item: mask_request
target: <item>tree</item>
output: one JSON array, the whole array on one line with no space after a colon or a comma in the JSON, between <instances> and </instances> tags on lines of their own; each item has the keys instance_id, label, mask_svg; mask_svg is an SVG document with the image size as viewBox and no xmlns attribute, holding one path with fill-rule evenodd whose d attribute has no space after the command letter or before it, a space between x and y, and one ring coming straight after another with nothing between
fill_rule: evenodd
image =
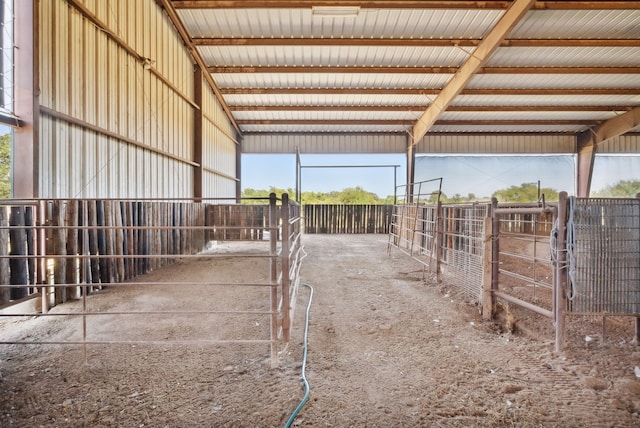
<instances>
[{"instance_id":1,"label":"tree","mask_svg":"<svg viewBox=\"0 0 640 428\"><path fill-rule=\"evenodd\" d=\"M536 183L524 183L519 186L513 185L506 189L502 189L495 192L492 194L501 202L518 202L522 203L527 202L536 202L538 199L538 188ZM549 188L541 188L539 193L544 194L546 201L558 201L558 193L556 190Z\"/></svg>"},{"instance_id":2,"label":"tree","mask_svg":"<svg viewBox=\"0 0 640 428\"><path fill-rule=\"evenodd\" d=\"M11 134L6 134L1 136L0 137L0 199L6 199L11 197Z\"/></svg>"},{"instance_id":3,"label":"tree","mask_svg":"<svg viewBox=\"0 0 640 428\"><path fill-rule=\"evenodd\" d=\"M301 196L302 203L307 205L316 204L343 204L347 205L362 204L368 205L375 204L393 204L394 197L392 195L382 199L378 197L375 193L369 192L359 186L352 188L346 188L340 191L333 191L328 193L318 192L303 192ZM242 198L267 198L272 191L279 197L284 193L288 193L291 199L295 193L293 189L279 189L272 187L268 190L258 190L250 188L244 189L242 193ZM265 199L260 199L252 200L244 199L243 204L266 204Z\"/></svg>"},{"instance_id":4,"label":"tree","mask_svg":"<svg viewBox=\"0 0 640 428\"><path fill-rule=\"evenodd\" d=\"M640 180L622 180L614 184L606 187L595 193L591 196L600 197L628 198L635 198L638 193L640 193Z\"/></svg>"},{"instance_id":5,"label":"tree","mask_svg":"<svg viewBox=\"0 0 640 428\"><path fill-rule=\"evenodd\" d=\"M260 198L258 199L247 199L243 200L243 204L255 204L259 205L268 204L268 200L271 193L275 193L279 199L283 193L288 193L291 199L295 196L295 192L291 188L287 189L281 189L271 186L268 190L247 188L242 191L242 198Z\"/></svg>"}]
</instances>

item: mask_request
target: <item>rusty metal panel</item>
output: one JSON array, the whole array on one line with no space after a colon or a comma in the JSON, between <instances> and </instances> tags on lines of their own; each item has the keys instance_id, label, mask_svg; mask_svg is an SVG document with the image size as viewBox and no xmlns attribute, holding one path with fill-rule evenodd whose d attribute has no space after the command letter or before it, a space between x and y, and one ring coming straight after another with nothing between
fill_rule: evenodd
<instances>
[{"instance_id":1,"label":"rusty metal panel","mask_svg":"<svg viewBox=\"0 0 640 428\"><path fill-rule=\"evenodd\" d=\"M571 288L569 292L570 310L574 312L587 313L629 314L640 315L640 199L592 199L570 198L569 202L568 243L568 265Z\"/></svg>"}]
</instances>

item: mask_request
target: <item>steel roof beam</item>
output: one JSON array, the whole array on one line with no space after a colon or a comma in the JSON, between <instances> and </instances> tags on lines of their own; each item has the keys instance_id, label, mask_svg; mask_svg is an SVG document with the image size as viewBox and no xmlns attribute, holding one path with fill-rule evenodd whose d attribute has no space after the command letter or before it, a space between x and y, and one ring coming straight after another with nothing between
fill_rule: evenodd
<instances>
[{"instance_id":1,"label":"steel roof beam","mask_svg":"<svg viewBox=\"0 0 640 428\"><path fill-rule=\"evenodd\" d=\"M209 66L207 70L211 73L225 74L230 73L346 73L366 73L411 74L457 74L461 69L466 76L468 69L464 64L460 67L430 67L408 66L309 66ZM478 67L473 74L636 74L640 73L640 67ZM470 58L479 58L477 51Z\"/></svg>"},{"instance_id":2,"label":"steel roof beam","mask_svg":"<svg viewBox=\"0 0 640 428\"><path fill-rule=\"evenodd\" d=\"M416 122L405 120L329 120L319 119L315 120L297 119L259 119L257 120L237 120L238 125L312 125L316 124L321 125L412 125ZM530 125L578 125L593 126L601 121L587 120L552 120L439 120L434 123L440 125L468 126L479 125L521 125L525 126Z\"/></svg>"},{"instance_id":3,"label":"steel roof beam","mask_svg":"<svg viewBox=\"0 0 640 428\"><path fill-rule=\"evenodd\" d=\"M443 0L368 0L364 1L348 0L234 0L173 0L172 4L177 9L223 9L236 8L240 9L257 8L300 9L309 9L315 6L333 7L348 6L355 6L366 9L507 9L513 1L487 1ZM532 8L538 10L562 10L595 9L608 10L623 9L637 9L637 1L536 1Z\"/></svg>"},{"instance_id":4,"label":"steel roof beam","mask_svg":"<svg viewBox=\"0 0 640 428\"><path fill-rule=\"evenodd\" d=\"M433 101L414 125L411 132L411 145L417 144L453 101L473 77L483 66L507 35L525 15L533 5L536 0L515 0L485 37L482 42L467 59L452 78Z\"/></svg>"},{"instance_id":5,"label":"steel roof beam","mask_svg":"<svg viewBox=\"0 0 640 428\"><path fill-rule=\"evenodd\" d=\"M631 110L617 117L604 122L577 135L577 143L578 165L577 172L577 195L580 197L588 197L590 192L595 156L598 145L608 140L624 134L639 126L640 126L640 107L636 107Z\"/></svg>"},{"instance_id":6,"label":"steel roof beam","mask_svg":"<svg viewBox=\"0 0 640 428\"><path fill-rule=\"evenodd\" d=\"M481 43L482 39L440 39L370 38L266 38L250 37L252 38L193 38L192 43L197 46L388 46L397 47L401 46L412 47L476 47ZM501 41L500 47L636 47L640 46L640 39L510 39Z\"/></svg>"},{"instance_id":7,"label":"steel roof beam","mask_svg":"<svg viewBox=\"0 0 640 428\"><path fill-rule=\"evenodd\" d=\"M429 105L381 105L377 104L375 105L228 105L232 111L395 111L405 111L409 112L422 111ZM582 112L586 111L601 112L625 112L630 110L634 107L626 105L625 106L573 105L510 105L494 106L480 105L476 106L470 105L462 106L451 106L446 110L449 112L526 112L533 111Z\"/></svg>"},{"instance_id":8,"label":"steel roof beam","mask_svg":"<svg viewBox=\"0 0 640 428\"><path fill-rule=\"evenodd\" d=\"M315 94L326 95L333 94L356 95L436 95L440 92L439 88L424 89L420 88L279 88L270 87L266 88L221 88L220 92L224 95L248 95L281 94ZM640 88L581 88L577 89L567 88L550 89L546 88L527 89L521 88L473 88L468 88L461 91L460 95L530 95L534 96L539 95L543 96L558 95L575 96L577 92L581 95L640 95Z\"/></svg>"}]
</instances>

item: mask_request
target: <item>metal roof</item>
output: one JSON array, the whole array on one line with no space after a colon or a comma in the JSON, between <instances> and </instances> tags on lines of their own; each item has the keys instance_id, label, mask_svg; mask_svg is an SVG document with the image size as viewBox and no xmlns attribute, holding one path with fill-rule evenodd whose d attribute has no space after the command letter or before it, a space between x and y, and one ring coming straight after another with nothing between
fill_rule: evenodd
<instances>
[{"instance_id":1,"label":"metal roof","mask_svg":"<svg viewBox=\"0 0 640 428\"><path fill-rule=\"evenodd\" d=\"M467 133L513 133L576 134L600 125L640 106L640 7L637 1L440 1L264 0L260 1L164 0L187 44L201 57L241 133L408 133L417 139L426 134ZM639 126L631 124L624 132L637 131ZM516 6L524 9L517 15Z\"/></svg>"}]
</instances>

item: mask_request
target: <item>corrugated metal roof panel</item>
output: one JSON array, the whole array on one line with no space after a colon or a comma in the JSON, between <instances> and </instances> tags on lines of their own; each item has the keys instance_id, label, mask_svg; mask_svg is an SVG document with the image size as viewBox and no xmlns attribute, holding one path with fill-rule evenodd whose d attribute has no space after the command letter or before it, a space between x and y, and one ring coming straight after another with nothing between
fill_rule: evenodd
<instances>
[{"instance_id":1,"label":"corrugated metal roof panel","mask_svg":"<svg viewBox=\"0 0 640 428\"><path fill-rule=\"evenodd\" d=\"M636 88L640 87L640 74L545 74L521 74L517 75L501 74L480 74L474 76L467 87L470 88L527 88L536 89L549 88L553 89L610 88Z\"/></svg>"},{"instance_id":2,"label":"corrugated metal roof panel","mask_svg":"<svg viewBox=\"0 0 640 428\"><path fill-rule=\"evenodd\" d=\"M269 9L178 10L178 14L192 37L311 37L376 38L384 37L407 38L481 38L497 21L504 11L498 10L457 10L363 9L358 16L329 18L312 15L312 9Z\"/></svg>"},{"instance_id":3,"label":"corrugated metal roof panel","mask_svg":"<svg viewBox=\"0 0 640 428\"><path fill-rule=\"evenodd\" d=\"M452 74L430 74L422 75L418 74L344 73L246 73L239 74L229 73L227 74L213 74L215 80L221 89L230 88L387 88L440 88L451 78Z\"/></svg>"},{"instance_id":4,"label":"corrugated metal roof panel","mask_svg":"<svg viewBox=\"0 0 640 428\"><path fill-rule=\"evenodd\" d=\"M574 94L570 95L459 95L451 105L458 106L490 106L494 105L503 106L516 106L520 105L539 106L549 105L564 106L594 105L611 106L629 106L640 105L640 95L587 95Z\"/></svg>"},{"instance_id":5,"label":"corrugated metal roof panel","mask_svg":"<svg viewBox=\"0 0 640 428\"><path fill-rule=\"evenodd\" d=\"M640 47L503 47L497 49L487 63L486 67L603 67L610 66L631 67L640 65Z\"/></svg>"},{"instance_id":6,"label":"corrugated metal roof panel","mask_svg":"<svg viewBox=\"0 0 640 428\"><path fill-rule=\"evenodd\" d=\"M459 67L474 49L468 48L468 53L454 46L431 48L404 46L385 47L381 46L299 46L200 46L199 50L205 62L219 66L326 66L362 66L417 67L427 65L435 67Z\"/></svg>"},{"instance_id":7,"label":"corrugated metal roof panel","mask_svg":"<svg viewBox=\"0 0 640 428\"><path fill-rule=\"evenodd\" d=\"M620 38L637 38L640 24L640 10L565 10L561 11L543 10L535 10L527 13L524 18L512 31L509 37L521 39L534 38L546 39L571 38L581 39L592 38L605 38L609 39Z\"/></svg>"},{"instance_id":8,"label":"corrugated metal roof panel","mask_svg":"<svg viewBox=\"0 0 640 428\"><path fill-rule=\"evenodd\" d=\"M413 111L346 111L336 108L335 110L325 111L296 111L294 109L283 111L237 111L233 113L237 120L308 120L312 121L349 120L416 120L420 117L420 112Z\"/></svg>"},{"instance_id":9,"label":"corrugated metal roof panel","mask_svg":"<svg viewBox=\"0 0 640 428\"><path fill-rule=\"evenodd\" d=\"M426 106L435 96L417 95L372 95L366 94L360 95L344 94L346 95L322 94L310 94L255 94L227 95L226 100L230 106L244 105L257 106L281 106L290 105L313 106L375 106L379 105L396 106Z\"/></svg>"}]
</instances>

